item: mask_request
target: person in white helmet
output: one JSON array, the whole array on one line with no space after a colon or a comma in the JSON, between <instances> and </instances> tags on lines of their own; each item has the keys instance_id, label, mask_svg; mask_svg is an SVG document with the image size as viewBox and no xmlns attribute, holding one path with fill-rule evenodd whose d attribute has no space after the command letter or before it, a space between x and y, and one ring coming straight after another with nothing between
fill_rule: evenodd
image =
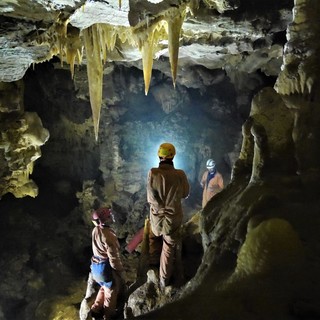
<instances>
[{"instance_id":1,"label":"person in white helmet","mask_svg":"<svg viewBox=\"0 0 320 320\"><path fill-rule=\"evenodd\" d=\"M214 196L218 193L221 192L224 187L224 184L222 175L217 171L215 161L212 159L208 159L206 163L207 170L206 170L202 176L200 184L203 189L202 206L202 208L204 208L208 201Z\"/></svg>"},{"instance_id":2,"label":"person in white helmet","mask_svg":"<svg viewBox=\"0 0 320 320\"><path fill-rule=\"evenodd\" d=\"M175 148L171 143L164 143L159 146L158 154L160 162L159 167L151 169L148 174L147 191L147 199L150 206L150 223L151 229L149 235L149 245L150 263L158 264L160 261L160 268L159 272L161 289L163 289L170 284L172 273L173 275L174 263L177 247L181 240L181 234L180 230L183 219L183 213L181 200L188 197L190 188L188 180L184 170L174 168L173 160L176 153Z\"/></svg>"}]
</instances>

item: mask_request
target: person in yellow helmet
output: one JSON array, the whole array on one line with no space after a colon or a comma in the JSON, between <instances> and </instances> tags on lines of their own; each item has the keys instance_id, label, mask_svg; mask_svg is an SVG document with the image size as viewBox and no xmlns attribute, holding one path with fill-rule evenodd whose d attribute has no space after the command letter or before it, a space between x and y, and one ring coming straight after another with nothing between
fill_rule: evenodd
<instances>
[{"instance_id":1,"label":"person in yellow helmet","mask_svg":"<svg viewBox=\"0 0 320 320\"><path fill-rule=\"evenodd\" d=\"M224 188L224 184L222 175L216 170L216 164L214 160L212 159L208 159L206 163L207 170L203 173L200 184L203 189L202 206L202 208L204 208L208 201L215 195L220 192Z\"/></svg>"},{"instance_id":2,"label":"person in yellow helmet","mask_svg":"<svg viewBox=\"0 0 320 320\"><path fill-rule=\"evenodd\" d=\"M163 288L169 285L173 271L173 267L177 244L181 241L180 229L183 218L183 213L181 200L188 197L190 189L189 183L186 175L184 171L179 169L175 169L173 162L174 157L176 153L175 147L170 143L164 143L159 146L158 154L160 162L158 168L151 168L148 174L147 183L147 200L150 205L150 223L149 246L150 264L160 263L159 273L160 281L160 286Z\"/></svg>"}]
</instances>

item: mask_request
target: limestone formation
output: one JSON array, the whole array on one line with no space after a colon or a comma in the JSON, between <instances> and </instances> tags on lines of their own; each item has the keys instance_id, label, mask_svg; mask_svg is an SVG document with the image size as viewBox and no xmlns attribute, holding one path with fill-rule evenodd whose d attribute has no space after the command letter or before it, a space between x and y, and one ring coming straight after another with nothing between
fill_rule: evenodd
<instances>
[{"instance_id":1,"label":"limestone formation","mask_svg":"<svg viewBox=\"0 0 320 320\"><path fill-rule=\"evenodd\" d=\"M9 192L19 199L26 196L36 197L38 194L38 187L29 176L33 171L35 161L41 156L41 152L40 147L46 143L49 137L49 133L47 129L43 128L41 120L35 112L24 112L23 97L24 90L20 81L15 83L1 84L1 97L0 102L1 110L0 125L1 129L0 144L1 155L0 188L0 198Z\"/></svg>"},{"instance_id":2,"label":"limestone formation","mask_svg":"<svg viewBox=\"0 0 320 320\"><path fill-rule=\"evenodd\" d=\"M181 285L160 291L156 271L150 268L146 281L131 294L125 316L137 319L199 319L203 320L318 319L320 315L318 304L320 295L319 256L319 169L319 43L317 39L319 28L320 2L313 0L278 1L273 0L257 2L244 0L166 1L54 1L45 5L37 0L26 6L27 1L3 1L0 5L1 29L6 31L0 38L0 86L7 94L0 98L1 152L1 195L12 192L13 199L2 198L0 202L1 232L2 236L0 265L4 273L0 294L0 301L10 301L0 306L0 317L16 312L19 319L45 320L76 317L89 268L90 253L90 213L95 207L112 204L116 225L122 247L142 226L148 211L145 194L146 171L157 164L156 148L161 140L171 137L178 150L175 165L185 168L192 185L190 197L183 204L186 217L181 259L185 268L192 263L194 269L181 271L184 278ZM223 167L225 157L238 153L235 163L225 173L231 173L230 183L201 210L197 206L198 177L207 158L216 155L218 166ZM142 251L137 250L130 256L123 251L129 286L133 281ZM29 178L36 159L42 160L38 176L43 192L38 194L39 202L27 202L26 195L36 196L38 189ZM34 95L40 101L35 107L38 113L23 110L21 78L28 89L24 95L31 110ZM52 143L40 159L40 148L49 138ZM94 100L90 107L88 92L84 84L88 79ZM74 67L76 60L91 69L87 80L85 66ZM238 136L242 126L241 148L237 150ZM166 87L173 82L176 89L167 93ZM44 120L48 129L44 129L38 115ZM37 64L34 72L28 68L33 63ZM48 64L38 64L55 56ZM75 47L68 41L74 36ZM93 123L94 135L89 129Z\"/></svg>"}]
</instances>

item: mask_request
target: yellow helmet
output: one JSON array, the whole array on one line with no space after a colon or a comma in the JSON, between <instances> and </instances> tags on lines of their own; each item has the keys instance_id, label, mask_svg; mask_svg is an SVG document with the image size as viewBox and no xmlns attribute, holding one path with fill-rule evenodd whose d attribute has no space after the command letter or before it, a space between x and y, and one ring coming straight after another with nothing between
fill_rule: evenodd
<instances>
[{"instance_id":1,"label":"yellow helmet","mask_svg":"<svg viewBox=\"0 0 320 320\"><path fill-rule=\"evenodd\" d=\"M158 152L158 156L165 159L173 159L176 153L175 148L171 143L164 143L160 145Z\"/></svg>"}]
</instances>

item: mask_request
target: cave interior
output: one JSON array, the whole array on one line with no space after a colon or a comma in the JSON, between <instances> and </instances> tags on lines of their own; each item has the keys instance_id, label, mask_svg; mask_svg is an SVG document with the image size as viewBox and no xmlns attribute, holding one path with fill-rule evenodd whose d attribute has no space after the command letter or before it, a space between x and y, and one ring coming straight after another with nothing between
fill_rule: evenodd
<instances>
[{"instance_id":1,"label":"cave interior","mask_svg":"<svg viewBox=\"0 0 320 320\"><path fill-rule=\"evenodd\" d=\"M4 0L0 7L0 219L1 244L0 255L0 319L51 320L78 319L90 266L91 248L91 211L100 207L111 206L115 215L114 228L119 239L130 295L116 319L179 319L320 320L320 279L319 144L320 138L318 32L319 3L314 0L276 1L264 0L257 6L252 0L146 1L56 1L44 4L40 0L15 2ZM172 142L177 149L174 165L186 172L191 188L190 196L182 201L184 214L181 268L174 275L183 281L161 292L156 270L143 265L142 245L128 253L127 245L144 224L149 211L146 195L146 180L149 169L158 165L157 150L161 142ZM225 189L201 208L202 192L200 181L208 158L213 158L224 179Z\"/></svg>"}]
</instances>

